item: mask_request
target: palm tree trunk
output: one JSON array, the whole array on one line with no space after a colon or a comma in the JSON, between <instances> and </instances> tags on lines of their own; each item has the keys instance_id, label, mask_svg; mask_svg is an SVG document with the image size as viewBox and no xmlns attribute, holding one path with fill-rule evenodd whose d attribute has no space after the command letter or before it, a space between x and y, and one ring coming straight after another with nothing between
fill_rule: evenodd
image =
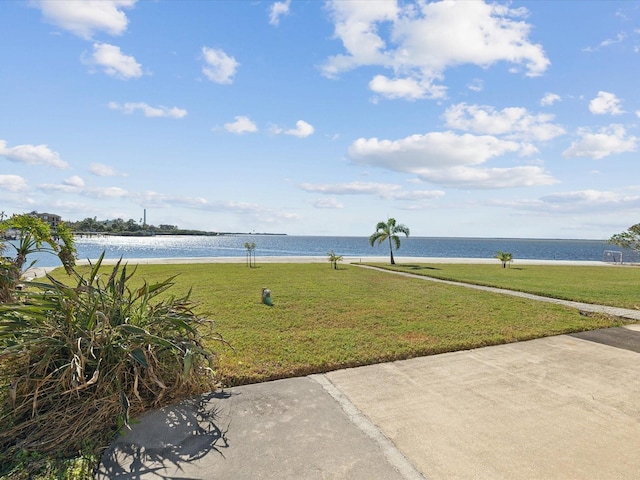
<instances>
[{"instance_id":1,"label":"palm tree trunk","mask_svg":"<svg viewBox=\"0 0 640 480\"><path fill-rule=\"evenodd\" d=\"M389 238L390 256L390 261L391 265L395 265L395 259L394 261L393 250L391 240L391 236L387 237Z\"/></svg>"}]
</instances>

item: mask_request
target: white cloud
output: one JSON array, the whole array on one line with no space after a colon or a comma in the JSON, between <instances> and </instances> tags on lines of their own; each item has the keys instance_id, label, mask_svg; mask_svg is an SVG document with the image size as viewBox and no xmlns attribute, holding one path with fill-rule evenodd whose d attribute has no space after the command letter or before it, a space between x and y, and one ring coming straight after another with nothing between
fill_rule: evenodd
<instances>
[{"instance_id":1,"label":"white cloud","mask_svg":"<svg viewBox=\"0 0 640 480\"><path fill-rule=\"evenodd\" d=\"M558 95L553 93L547 92L543 97L539 103L543 106L548 106L552 105L558 101L561 101L561 97Z\"/></svg>"},{"instance_id":2,"label":"white cloud","mask_svg":"<svg viewBox=\"0 0 640 480\"><path fill-rule=\"evenodd\" d=\"M140 78L143 74L141 66L133 56L123 54L119 47L110 44L102 43L93 43L93 53L91 59L86 60L86 63L97 66L102 68L106 74L115 78L126 80L133 78Z\"/></svg>"},{"instance_id":3,"label":"white cloud","mask_svg":"<svg viewBox=\"0 0 640 480\"><path fill-rule=\"evenodd\" d=\"M285 130L283 133L301 138L308 137L314 133L314 127L308 123L302 120L296 121L296 128L292 129Z\"/></svg>"},{"instance_id":4,"label":"white cloud","mask_svg":"<svg viewBox=\"0 0 640 480\"><path fill-rule=\"evenodd\" d=\"M237 134L249 133L256 132L258 129L255 123L245 116L235 116L235 122L229 123L224 124L224 128L229 132Z\"/></svg>"},{"instance_id":5,"label":"white cloud","mask_svg":"<svg viewBox=\"0 0 640 480\"><path fill-rule=\"evenodd\" d=\"M82 188L73 185L69 185L64 183L60 184L44 184L38 185L38 189L39 189L47 193L74 193L83 194L85 193Z\"/></svg>"},{"instance_id":6,"label":"white cloud","mask_svg":"<svg viewBox=\"0 0 640 480\"><path fill-rule=\"evenodd\" d=\"M520 186L549 185L557 181L539 166L521 166L509 168L479 168L480 165L493 158L512 153L527 154L532 152L532 146L487 135L478 136L469 134L459 135L452 132L432 132L424 135L413 135L397 141L359 138L350 146L348 152L350 157L355 163L374 166L397 172L410 173L425 181L463 188L502 188Z\"/></svg>"},{"instance_id":7,"label":"white cloud","mask_svg":"<svg viewBox=\"0 0 640 480\"><path fill-rule=\"evenodd\" d=\"M98 188L86 187L83 180L78 177L72 177L59 184L42 184L37 187L41 190L50 193L60 193L77 194L85 197L101 199L106 198L134 199L139 194L133 194L128 191L118 187L100 187Z\"/></svg>"},{"instance_id":8,"label":"white cloud","mask_svg":"<svg viewBox=\"0 0 640 480\"><path fill-rule=\"evenodd\" d=\"M344 71L364 65L375 65L392 66L392 59L384 50L386 45L377 32L377 22L392 22L397 18L399 11L395 1L373 2L353 2L331 1L327 3L332 11L335 27L335 36L341 40L348 54L330 57L323 67L323 73L329 77L333 77Z\"/></svg>"},{"instance_id":9,"label":"white cloud","mask_svg":"<svg viewBox=\"0 0 640 480\"><path fill-rule=\"evenodd\" d=\"M82 38L89 39L97 32L105 32L111 35L120 35L127 29L128 20L122 9L133 7L137 0L37 0L34 4L40 9L47 22L69 31Z\"/></svg>"},{"instance_id":10,"label":"white cloud","mask_svg":"<svg viewBox=\"0 0 640 480\"><path fill-rule=\"evenodd\" d=\"M319 209L341 209L345 206L335 198L331 197L329 198L321 198L311 202L312 206Z\"/></svg>"},{"instance_id":11,"label":"white cloud","mask_svg":"<svg viewBox=\"0 0 640 480\"><path fill-rule=\"evenodd\" d=\"M395 78L391 79L377 74L370 83L370 88L383 96L413 100L419 98L442 98L446 90L444 86L435 84L449 67L466 64L478 65L485 68L502 61L524 67L527 76L541 75L550 64L541 45L532 43L528 39L531 28L523 19L528 12L523 8L514 9L502 5L485 3L481 1L465 2L440 1L399 4L395 1L373 2L351 2L333 0L328 3L335 26L335 37L341 40L346 52L329 58L322 67L323 74L333 78L343 72L362 66L375 66L394 70ZM380 32L388 32L386 37Z\"/></svg>"},{"instance_id":12,"label":"white cloud","mask_svg":"<svg viewBox=\"0 0 640 480\"><path fill-rule=\"evenodd\" d=\"M412 191L392 192L390 196L392 199L401 200L420 201L425 200L429 200L441 197L445 195L445 192L441 190L416 190Z\"/></svg>"},{"instance_id":13,"label":"white cloud","mask_svg":"<svg viewBox=\"0 0 640 480\"><path fill-rule=\"evenodd\" d=\"M615 94L603 91L599 91L597 97L591 100L589 104L589 110L594 114L605 114L618 115L624 113L621 107L620 101Z\"/></svg>"},{"instance_id":14,"label":"white cloud","mask_svg":"<svg viewBox=\"0 0 640 480\"><path fill-rule=\"evenodd\" d=\"M87 195L95 198L125 198L131 196L130 192L119 187L106 187L102 188L87 189L85 192Z\"/></svg>"},{"instance_id":15,"label":"white cloud","mask_svg":"<svg viewBox=\"0 0 640 480\"><path fill-rule=\"evenodd\" d=\"M572 143L570 147L562 153L564 157L589 157L595 159L601 159L610 155L636 151L638 140L636 136L628 136L624 127L618 124L613 124L607 127L603 127L598 133L593 133L587 129L579 129L577 133L580 138Z\"/></svg>"},{"instance_id":16,"label":"white cloud","mask_svg":"<svg viewBox=\"0 0 640 480\"><path fill-rule=\"evenodd\" d=\"M619 212L625 209L631 209L636 210L640 205L640 196L636 194L630 194L622 192L618 192L591 190L579 190L581 191L560 192L542 197L538 202L532 205L533 209L543 211L547 213L551 212L556 213L583 213L592 214L596 211L612 211L612 209Z\"/></svg>"},{"instance_id":17,"label":"white cloud","mask_svg":"<svg viewBox=\"0 0 640 480\"><path fill-rule=\"evenodd\" d=\"M122 104L115 102L110 102L108 106L111 109L121 111L126 114L131 114L138 110L142 112L146 117L157 118L165 117L179 119L184 118L187 114L187 110L174 107L170 108L162 106L153 107L143 102L130 102Z\"/></svg>"},{"instance_id":18,"label":"white cloud","mask_svg":"<svg viewBox=\"0 0 640 480\"><path fill-rule=\"evenodd\" d=\"M202 52L206 65L202 67L202 71L208 79L216 83L223 84L231 84L236 71L240 65L234 58L226 54L223 50L206 47L202 47Z\"/></svg>"},{"instance_id":19,"label":"white cloud","mask_svg":"<svg viewBox=\"0 0 640 480\"><path fill-rule=\"evenodd\" d=\"M279 25L280 17L288 15L290 6L291 0L281 1L275 2L271 5L269 19L269 23L276 26Z\"/></svg>"},{"instance_id":20,"label":"white cloud","mask_svg":"<svg viewBox=\"0 0 640 480\"><path fill-rule=\"evenodd\" d=\"M32 165L42 165L51 166L60 169L64 169L69 167L68 163L62 160L57 152L52 151L47 145L19 145L8 149L6 141L0 139L0 156L4 157L10 161Z\"/></svg>"},{"instance_id":21,"label":"white cloud","mask_svg":"<svg viewBox=\"0 0 640 480\"><path fill-rule=\"evenodd\" d=\"M632 196L622 194L608 191L586 190L580 191L562 192L542 197L542 200L553 203L579 203L583 204L604 203L614 203L631 199L636 200L640 198L636 195Z\"/></svg>"},{"instance_id":22,"label":"white cloud","mask_svg":"<svg viewBox=\"0 0 640 480\"><path fill-rule=\"evenodd\" d=\"M90 166L90 172L94 175L101 177L111 177L120 176L125 177L129 175L125 173L119 172L114 168L110 166L104 164L98 163L92 163Z\"/></svg>"},{"instance_id":23,"label":"white cloud","mask_svg":"<svg viewBox=\"0 0 640 480\"><path fill-rule=\"evenodd\" d=\"M491 158L508 153L518 153L522 148L521 144L511 141L501 140L493 136L477 136L469 134L459 135L452 132L431 132L423 135L416 134L399 140L379 140L375 138L368 139L362 138L356 140L349 148L349 156L357 163L376 166L396 171L415 173L423 168L444 168L459 165L475 165L483 163Z\"/></svg>"},{"instance_id":24,"label":"white cloud","mask_svg":"<svg viewBox=\"0 0 640 480\"><path fill-rule=\"evenodd\" d=\"M405 99L410 101L427 98L442 98L446 96L446 88L442 86L434 85L432 83L414 78L400 78L390 79L383 75L377 75L369 82L369 87L372 91L390 99Z\"/></svg>"},{"instance_id":25,"label":"white cloud","mask_svg":"<svg viewBox=\"0 0 640 480\"><path fill-rule=\"evenodd\" d=\"M473 91L476 92L480 92L484 90L484 84L483 80L479 79L475 78L477 79L473 79L468 85L468 88Z\"/></svg>"},{"instance_id":26,"label":"white cloud","mask_svg":"<svg viewBox=\"0 0 640 480\"><path fill-rule=\"evenodd\" d=\"M550 140L567 132L561 126L551 123L555 116L548 114L531 114L523 107L511 107L498 111L489 106L469 105L462 103L450 106L445 113L446 122L449 127L483 134L500 135L506 135L510 138L518 138L541 141Z\"/></svg>"},{"instance_id":27,"label":"white cloud","mask_svg":"<svg viewBox=\"0 0 640 480\"><path fill-rule=\"evenodd\" d=\"M4 191L13 192L23 192L28 190L27 184L25 180L21 177L17 175L4 175L0 174L0 190Z\"/></svg>"},{"instance_id":28,"label":"white cloud","mask_svg":"<svg viewBox=\"0 0 640 480\"><path fill-rule=\"evenodd\" d=\"M300 185L300 189L313 193L318 193L328 195L375 195L386 198L393 192L401 190L402 186L395 184L390 184L362 182L349 182L351 183L329 184L316 184L304 183Z\"/></svg>"},{"instance_id":29,"label":"white cloud","mask_svg":"<svg viewBox=\"0 0 640 480\"><path fill-rule=\"evenodd\" d=\"M495 189L552 185L558 183L556 179L542 168L535 166L523 166L508 168L472 168L464 166L458 166L444 169L423 169L416 174L421 180L456 188L483 189Z\"/></svg>"},{"instance_id":30,"label":"white cloud","mask_svg":"<svg viewBox=\"0 0 640 480\"><path fill-rule=\"evenodd\" d=\"M63 184L74 187L81 188L85 186L84 180L80 177L76 175L73 176L68 178L63 181Z\"/></svg>"},{"instance_id":31,"label":"white cloud","mask_svg":"<svg viewBox=\"0 0 640 480\"><path fill-rule=\"evenodd\" d=\"M615 44L623 42L626 38L627 37L626 33L622 32L620 32L614 37L616 38L609 38L602 41L598 46L600 48L605 48ZM592 51L597 50L597 49L588 48L587 51Z\"/></svg>"},{"instance_id":32,"label":"white cloud","mask_svg":"<svg viewBox=\"0 0 640 480\"><path fill-rule=\"evenodd\" d=\"M349 182L351 183L327 184L318 184L304 183L300 185L300 189L313 193L317 193L325 195L374 195L384 199L407 200L425 200L437 198L445 195L444 191L436 190L424 190L404 191L401 185L370 182Z\"/></svg>"}]
</instances>

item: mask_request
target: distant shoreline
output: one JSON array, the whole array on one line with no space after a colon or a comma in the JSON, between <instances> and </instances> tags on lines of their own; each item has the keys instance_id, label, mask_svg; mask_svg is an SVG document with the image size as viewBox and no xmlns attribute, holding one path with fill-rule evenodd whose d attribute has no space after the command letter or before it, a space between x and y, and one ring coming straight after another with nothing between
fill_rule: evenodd
<instances>
[{"instance_id":1,"label":"distant shoreline","mask_svg":"<svg viewBox=\"0 0 640 480\"><path fill-rule=\"evenodd\" d=\"M73 231L72 233L74 237L84 238L85 237L101 236L110 237L144 237L167 236L203 236L207 237L228 236L288 236L284 233L279 233L255 232L251 233L233 232L210 232L186 230L180 230L176 231L166 231L150 232L146 231L134 232L91 232Z\"/></svg>"}]
</instances>

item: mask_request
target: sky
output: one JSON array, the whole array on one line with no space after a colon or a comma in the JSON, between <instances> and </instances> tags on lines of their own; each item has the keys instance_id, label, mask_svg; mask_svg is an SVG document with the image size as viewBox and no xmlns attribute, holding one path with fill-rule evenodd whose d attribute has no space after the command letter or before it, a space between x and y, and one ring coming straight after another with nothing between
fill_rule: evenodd
<instances>
[{"instance_id":1,"label":"sky","mask_svg":"<svg viewBox=\"0 0 640 480\"><path fill-rule=\"evenodd\" d=\"M373 234L377 223L391 217L410 228L411 236L606 239L640 221L640 1L509 1L299 0L269 1L3 0L0 7L0 208L5 215L35 211L57 214L69 222L88 218L145 221L207 231L362 236Z\"/></svg>"}]
</instances>

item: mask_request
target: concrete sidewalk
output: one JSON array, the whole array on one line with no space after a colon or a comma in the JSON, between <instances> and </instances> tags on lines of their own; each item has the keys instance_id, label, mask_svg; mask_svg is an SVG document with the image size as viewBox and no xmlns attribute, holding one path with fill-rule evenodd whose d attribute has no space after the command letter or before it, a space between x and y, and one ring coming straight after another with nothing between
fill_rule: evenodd
<instances>
[{"instance_id":1,"label":"concrete sidewalk","mask_svg":"<svg viewBox=\"0 0 640 480\"><path fill-rule=\"evenodd\" d=\"M116 441L106 453L97 478L161 479L428 479L433 480L476 479L637 479L640 473L640 401L640 325L554 337L331 372L325 374L233 388L156 411L144 416L131 432Z\"/></svg>"}]
</instances>

